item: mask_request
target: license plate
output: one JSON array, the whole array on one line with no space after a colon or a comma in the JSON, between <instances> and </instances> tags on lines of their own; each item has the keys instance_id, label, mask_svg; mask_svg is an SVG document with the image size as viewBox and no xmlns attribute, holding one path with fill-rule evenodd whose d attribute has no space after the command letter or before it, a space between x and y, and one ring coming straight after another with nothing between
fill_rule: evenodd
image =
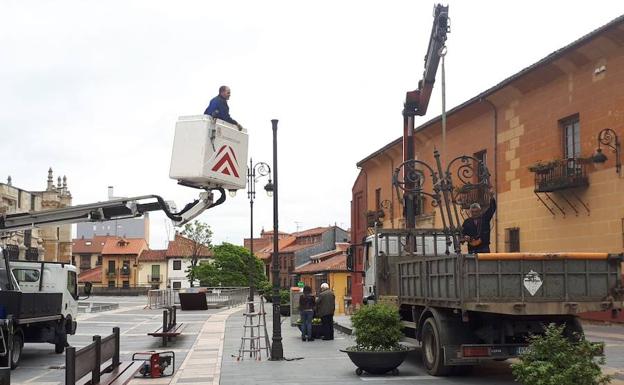
<instances>
[{"instance_id":1,"label":"license plate","mask_svg":"<svg viewBox=\"0 0 624 385\"><path fill-rule=\"evenodd\" d=\"M521 347L517 347L516 353L517 355L521 355L527 353L529 351L529 347L527 346L519 346Z\"/></svg>"}]
</instances>

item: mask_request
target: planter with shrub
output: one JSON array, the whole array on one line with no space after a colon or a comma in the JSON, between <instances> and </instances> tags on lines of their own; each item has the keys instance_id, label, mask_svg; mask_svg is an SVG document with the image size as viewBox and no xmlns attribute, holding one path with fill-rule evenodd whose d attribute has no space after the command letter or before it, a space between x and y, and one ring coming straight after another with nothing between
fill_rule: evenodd
<instances>
[{"instance_id":1,"label":"planter with shrub","mask_svg":"<svg viewBox=\"0 0 624 385\"><path fill-rule=\"evenodd\" d=\"M558 326L553 323L546 327L544 335L534 335L529 337L529 346L525 353L520 356L519 362L511 365L515 380L524 385L604 385L609 383L613 377L603 374L599 365L605 364L605 359L602 353L602 345L588 342L582 334L571 336L566 336L565 325Z\"/></svg>"},{"instance_id":2,"label":"planter with shrub","mask_svg":"<svg viewBox=\"0 0 624 385\"><path fill-rule=\"evenodd\" d=\"M385 304L375 304L362 307L351 318L357 344L343 350L357 367L356 374L360 375L365 371L371 374L383 374L390 372L398 375L398 368L412 348L399 344L402 333L400 316L396 307Z\"/></svg>"}]
</instances>

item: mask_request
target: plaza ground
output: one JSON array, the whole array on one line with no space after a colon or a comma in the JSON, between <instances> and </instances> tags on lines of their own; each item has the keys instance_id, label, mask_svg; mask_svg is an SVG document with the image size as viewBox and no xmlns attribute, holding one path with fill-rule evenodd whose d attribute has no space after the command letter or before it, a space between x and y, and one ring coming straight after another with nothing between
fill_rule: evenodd
<instances>
[{"instance_id":1,"label":"plaza ground","mask_svg":"<svg viewBox=\"0 0 624 385\"><path fill-rule=\"evenodd\" d=\"M178 321L185 324L184 333L166 348L160 348L161 340L146 335L158 328L162 321L162 310L146 310L146 297L97 297L97 302L111 302L120 304L118 309L99 313L79 314L77 335L70 337L70 344L79 348L90 343L94 334L104 336L111 333L114 326L119 326L121 331L121 360L130 360L133 353L152 350L173 350L176 355L176 374L172 377L157 379L134 379L131 385L198 384L226 385L251 384L358 384L369 382L375 384L515 384L508 362L494 362L479 367L467 375L443 378L428 376L421 363L420 350L416 348L400 368L400 376L385 375L379 376L366 375L357 376L353 365L345 354L338 350L354 344L352 336L336 331L334 341L301 342L298 328L291 327L289 318L282 318L282 331L285 361L275 362L267 361L265 354L259 362L246 358L237 361L244 321L242 308L222 309L203 311L178 311ZM27 344L24 349L22 363L12 373L11 384L60 385L64 383L64 354L56 355L52 344ZM624 325L585 324L585 329L589 340L605 342L606 360L605 372L614 374L617 378L612 384L624 384ZM272 335L271 308L267 307L267 330ZM337 316L336 321L349 328L348 319Z\"/></svg>"}]
</instances>

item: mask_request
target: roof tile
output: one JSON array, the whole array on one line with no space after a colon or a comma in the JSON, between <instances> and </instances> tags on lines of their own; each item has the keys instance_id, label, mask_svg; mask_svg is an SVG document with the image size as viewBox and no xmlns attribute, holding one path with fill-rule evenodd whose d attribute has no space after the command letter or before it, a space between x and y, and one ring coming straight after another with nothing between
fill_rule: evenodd
<instances>
[{"instance_id":1,"label":"roof tile","mask_svg":"<svg viewBox=\"0 0 624 385\"><path fill-rule=\"evenodd\" d=\"M196 246L198 251L197 255L200 257L212 257L212 252L209 247L202 245L198 244L192 240L177 233L174 240L168 243L168 247L166 251L166 258L179 257L187 257L192 256Z\"/></svg>"},{"instance_id":2,"label":"roof tile","mask_svg":"<svg viewBox=\"0 0 624 385\"><path fill-rule=\"evenodd\" d=\"M164 250L143 250L139 257L139 262L144 262L151 261L155 262L160 261L166 261L166 255L167 249L162 249Z\"/></svg>"},{"instance_id":3,"label":"roof tile","mask_svg":"<svg viewBox=\"0 0 624 385\"><path fill-rule=\"evenodd\" d=\"M108 238L105 243L102 250L102 255L140 255L142 251L147 249L147 243L145 239L141 238Z\"/></svg>"}]
</instances>

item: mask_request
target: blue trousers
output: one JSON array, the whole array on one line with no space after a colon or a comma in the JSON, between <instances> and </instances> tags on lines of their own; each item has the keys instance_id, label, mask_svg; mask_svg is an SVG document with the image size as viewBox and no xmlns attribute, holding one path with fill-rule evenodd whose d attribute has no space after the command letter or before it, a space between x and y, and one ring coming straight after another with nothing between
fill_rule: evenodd
<instances>
[{"instance_id":1,"label":"blue trousers","mask_svg":"<svg viewBox=\"0 0 624 385\"><path fill-rule=\"evenodd\" d=\"M306 310L300 312L302 323L302 329L301 327L302 337L314 338L312 336L312 321L314 313L314 311L312 310Z\"/></svg>"}]
</instances>

